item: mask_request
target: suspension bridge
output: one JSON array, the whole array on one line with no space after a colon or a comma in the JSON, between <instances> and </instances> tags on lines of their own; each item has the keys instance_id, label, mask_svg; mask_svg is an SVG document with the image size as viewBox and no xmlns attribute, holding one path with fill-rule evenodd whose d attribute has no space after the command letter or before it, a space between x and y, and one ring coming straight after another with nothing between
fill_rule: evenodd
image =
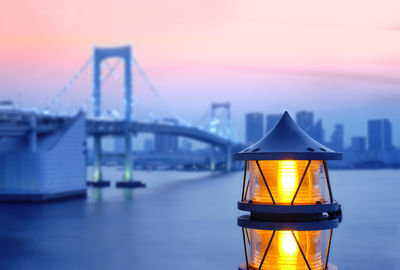
<instances>
[{"instance_id":1,"label":"suspension bridge","mask_svg":"<svg viewBox=\"0 0 400 270\"><path fill-rule=\"evenodd\" d=\"M211 147L210 170L216 170L214 152L217 147L224 153L226 170L230 170L232 165L231 154L234 145L231 118L230 103L212 103L208 127L204 128L187 123L172 110L163 99L133 55L130 46L121 47L103 48L95 47L91 56L65 86L48 102L43 110L39 112L28 111L12 107L0 109L0 159L2 158L10 160L10 153L16 153L21 152L29 156L41 154L57 148L57 142L62 140L67 132L73 134L73 125L81 125L84 131L85 140L83 152L86 153L86 139L89 137L93 138L93 174L89 183L95 186L107 185L102 176L102 137L124 137L124 161L123 180L119 184L123 187L133 187L137 185L133 178L132 137L140 133L165 134L193 139L207 144ZM133 91L133 69L135 69L151 92L172 117L176 120L174 124L157 121L149 122L140 121L133 117L134 96ZM88 108L88 101L84 103L76 115L61 115L54 111L62 101L63 97L74 85L85 71L92 67L93 84L92 95L87 99L92 101L92 112ZM124 113L123 118L114 117L109 119L103 109L102 86L111 76L119 80L123 86L124 98ZM224 128L216 115L216 110L225 110L226 118ZM0 175L0 188L7 185L9 175ZM117 66L124 61L123 77L117 71ZM23 157L14 159L15 164L11 167L20 167ZM108 62L108 58L117 58L116 64L112 65ZM102 64L108 68L106 74L102 76ZM63 151L57 154L63 156ZM77 159L84 163L86 160ZM75 142L71 139L70 145ZM64 151L72 151L70 148Z\"/></svg>"}]
</instances>

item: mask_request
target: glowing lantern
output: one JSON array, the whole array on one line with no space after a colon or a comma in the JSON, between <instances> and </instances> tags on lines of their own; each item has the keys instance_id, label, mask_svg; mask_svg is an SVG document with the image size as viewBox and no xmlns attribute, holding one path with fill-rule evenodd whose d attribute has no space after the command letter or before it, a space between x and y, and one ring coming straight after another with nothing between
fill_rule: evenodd
<instances>
[{"instance_id":1,"label":"glowing lantern","mask_svg":"<svg viewBox=\"0 0 400 270\"><path fill-rule=\"evenodd\" d=\"M239 210L249 211L250 215L238 217L238 225L242 227L246 258L246 263L241 264L240 269L297 270L301 269L318 270L328 269L328 260L333 227L337 227L341 219L341 212L340 205L333 200L326 160L337 160L342 158L342 154L334 151L317 142L304 132L293 120L286 111L278 123L265 137L247 149L233 155L235 160L245 160L245 165L242 198L238 203Z\"/></svg>"}]
</instances>

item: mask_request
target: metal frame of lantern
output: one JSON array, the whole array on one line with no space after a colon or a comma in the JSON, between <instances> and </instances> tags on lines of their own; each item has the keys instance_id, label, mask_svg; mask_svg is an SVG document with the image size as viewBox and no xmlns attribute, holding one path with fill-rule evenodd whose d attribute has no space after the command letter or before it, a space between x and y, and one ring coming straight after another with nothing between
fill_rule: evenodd
<instances>
[{"instance_id":1,"label":"metal frame of lantern","mask_svg":"<svg viewBox=\"0 0 400 270\"><path fill-rule=\"evenodd\" d=\"M333 218L317 221L291 222L281 222L259 221L252 220L249 215L245 215L238 218L238 226L242 227L243 241L246 261L239 265L239 270L251 270L256 269L261 270L269 251L276 232L283 231L290 231L297 246L308 269L308 270L312 270L312 269L304 251L301 246L299 240L296 236L295 232L308 231L325 231L329 230L329 235L325 253L324 269L327 270L328 266L331 243L334 228L338 227L339 223L339 218ZM248 252L248 245L252 244L249 234L248 229L264 230L273 231L262 257L260 264L257 269L250 266Z\"/></svg>"},{"instance_id":2,"label":"metal frame of lantern","mask_svg":"<svg viewBox=\"0 0 400 270\"><path fill-rule=\"evenodd\" d=\"M275 203L274 197L271 191L266 178L259 164L259 160L255 160L258 169L264 184L273 203L272 205L270 204L253 203L251 200L247 200L247 196L249 189L250 179L247 180L247 174L249 161L245 159L245 165L241 201L238 202L238 209L251 212L253 216L260 216L262 213L274 215L272 218L276 219L276 215L282 214L283 215L302 215L301 218L308 217L312 219L318 218L321 213L327 213L331 216L338 216L341 210L338 202L334 201L332 193L326 160L322 160L324 173L330 201L329 203L307 204L295 205L294 203L300 189L304 181L304 179L313 160L308 160L306 168L297 187L292 199L289 205L280 205ZM267 218L267 215L263 215L264 218ZM295 216L291 216L291 218L295 218Z\"/></svg>"},{"instance_id":3,"label":"metal frame of lantern","mask_svg":"<svg viewBox=\"0 0 400 270\"><path fill-rule=\"evenodd\" d=\"M291 215L293 218L302 216L306 217L315 218L323 213L328 213L331 215L337 215L340 210L340 206L333 198L329 175L326 160L338 160L342 159L342 153L336 152L321 144L312 138L299 127L286 111L280 120L270 132L257 142L241 152L233 154L233 159L245 161L242 195L241 201L238 202L238 209L246 211L250 211L254 217L268 218L266 214L277 215ZM305 161L307 164L303 172L297 172L302 175L290 203L277 203L270 188L269 181L260 165L260 161ZM329 202L323 201L318 201L313 204L309 203L295 204L295 201L303 184L310 167L313 162L321 162L326 180L326 184L329 195ZM257 168L270 198L273 204L255 202L247 199L250 183L250 178L247 182L247 172L249 169L250 161L255 162Z\"/></svg>"},{"instance_id":4,"label":"metal frame of lantern","mask_svg":"<svg viewBox=\"0 0 400 270\"><path fill-rule=\"evenodd\" d=\"M238 217L238 225L242 227L243 239L245 245L246 263L238 269L250 270L249 266L246 241L251 242L247 228L273 231L262 260L258 269L261 269L276 231L291 231L308 268L312 270L294 232L296 231L330 230L329 238L324 269L328 268L328 260L333 228L337 227L342 218L341 207L333 198L326 160L342 160L342 154L334 151L316 141L303 131L293 120L286 111L281 119L273 129L259 141L241 152L233 154L233 159L245 161L244 175L241 201L238 202L238 209L250 212L250 215ZM260 165L260 161L303 161L308 162L303 172L298 173L296 164L296 177L301 173L301 177L290 202L279 201L279 192L277 204L266 176ZM322 164L329 196L329 203L325 199L326 192L319 200L314 203L308 202L299 204L295 204L296 199L303 184L306 176L313 161ZM253 177L253 181L263 182L272 203L247 200L251 178L247 182L247 172L250 168L250 161L255 162L251 167L259 172L258 178ZM278 183L278 172L275 180L274 184ZM275 170L280 171L279 163ZM322 186L318 182L318 190ZM306 199L310 201L311 197Z\"/></svg>"}]
</instances>

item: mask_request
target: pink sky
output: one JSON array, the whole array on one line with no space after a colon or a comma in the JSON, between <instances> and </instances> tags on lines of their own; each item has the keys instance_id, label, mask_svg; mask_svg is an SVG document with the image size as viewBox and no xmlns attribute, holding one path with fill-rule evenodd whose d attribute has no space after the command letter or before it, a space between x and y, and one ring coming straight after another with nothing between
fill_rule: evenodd
<instances>
[{"instance_id":1,"label":"pink sky","mask_svg":"<svg viewBox=\"0 0 400 270\"><path fill-rule=\"evenodd\" d=\"M324 118L329 133L334 122L344 122L349 131L348 136L365 133L367 119L373 117L389 117L395 126L396 135L400 133L400 120L398 116L400 99L400 1L339 0L335 1L245 1L209 0L139 1L125 0L103 1L81 1L27 0L23 1L3 1L0 13L0 99L14 99L19 105L41 107L62 88L89 56L93 45L108 46L130 44L134 45L135 55L168 104L191 121L198 119L212 101L232 101L235 122L240 128L243 124L243 113L249 111L275 113L287 109L292 112L302 109L314 110L318 117ZM90 71L80 84L82 101L90 94ZM135 87L135 94L146 102L149 98L141 92L146 91L140 81ZM110 94L107 103L118 104ZM196 105L182 100L196 100Z\"/></svg>"}]
</instances>

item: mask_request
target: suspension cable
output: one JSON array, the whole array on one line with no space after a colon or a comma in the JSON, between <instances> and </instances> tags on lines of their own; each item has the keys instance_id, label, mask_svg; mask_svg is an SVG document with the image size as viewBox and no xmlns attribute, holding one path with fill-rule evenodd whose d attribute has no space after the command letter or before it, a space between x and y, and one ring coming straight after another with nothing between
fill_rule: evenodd
<instances>
[{"instance_id":1,"label":"suspension cable","mask_svg":"<svg viewBox=\"0 0 400 270\"><path fill-rule=\"evenodd\" d=\"M161 103L173 117L183 124L190 125L189 123L177 115L164 101L161 97L157 90L150 81L144 71L136 60L136 59L133 58L132 60L132 64L135 65L140 75L148 87L151 91L158 99Z\"/></svg>"},{"instance_id":2,"label":"suspension cable","mask_svg":"<svg viewBox=\"0 0 400 270\"><path fill-rule=\"evenodd\" d=\"M49 111L50 108L56 105L62 96L69 90L82 74L93 60L93 56L90 56L89 58L84 64L78 71L58 93L51 99L45 107L44 110L45 112Z\"/></svg>"}]
</instances>

